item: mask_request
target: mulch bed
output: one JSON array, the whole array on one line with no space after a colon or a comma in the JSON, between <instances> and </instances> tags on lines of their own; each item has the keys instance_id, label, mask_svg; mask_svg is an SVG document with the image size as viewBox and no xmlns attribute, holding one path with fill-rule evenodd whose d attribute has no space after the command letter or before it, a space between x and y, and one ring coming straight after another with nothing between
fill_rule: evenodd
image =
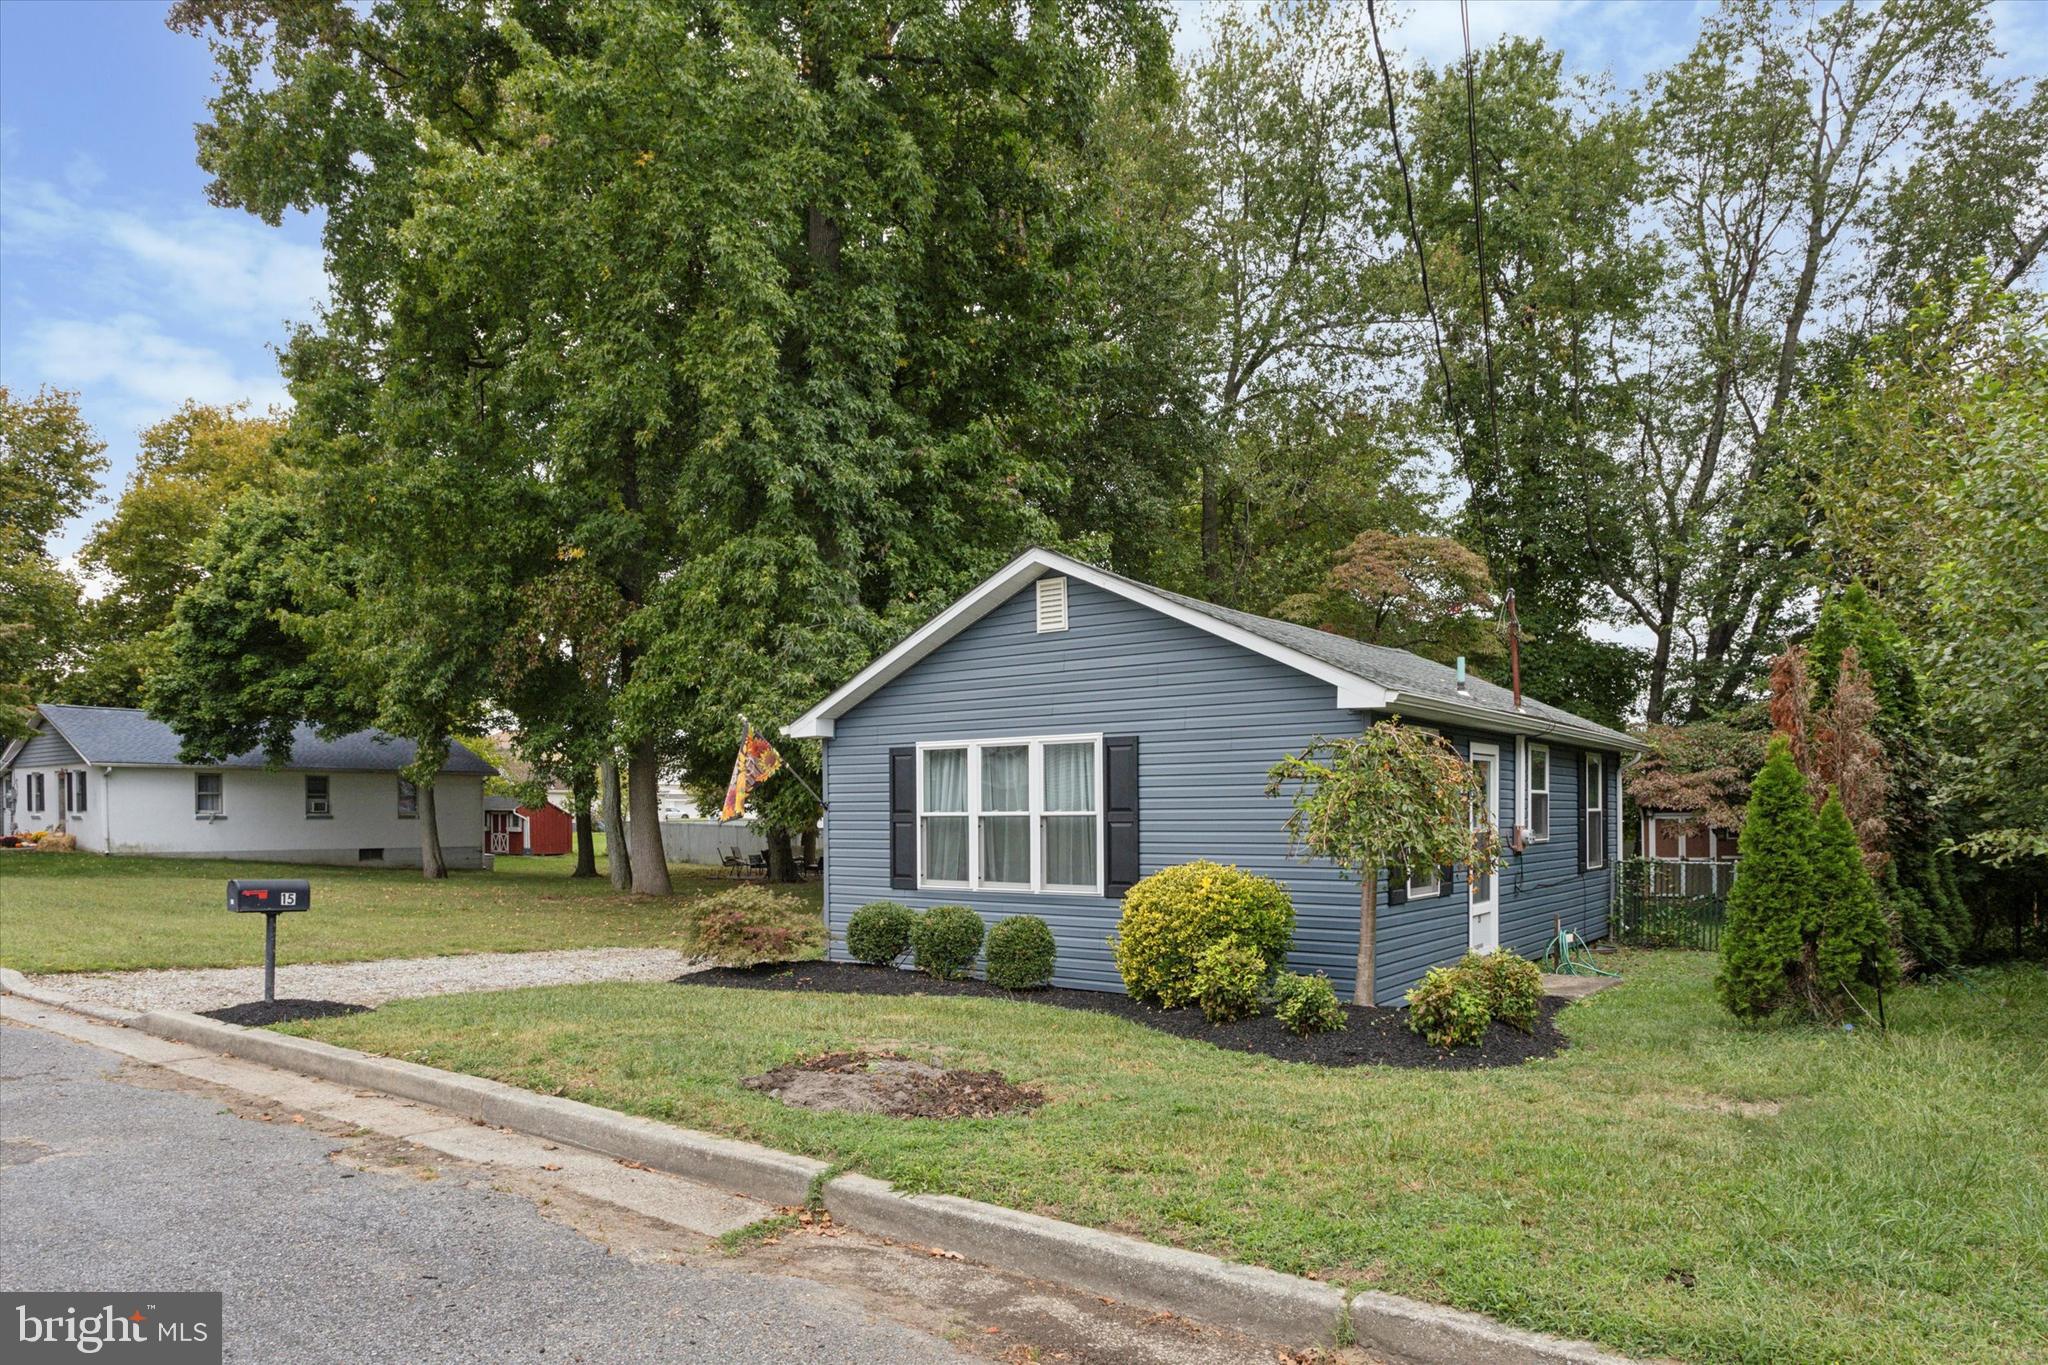
<instances>
[{"instance_id":1,"label":"mulch bed","mask_svg":"<svg viewBox=\"0 0 2048 1365\"><path fill-rule=\"evenodd\" d=\"M990 1117L1027 1111L1045 1102L1042 1092L1009 1083L999 1072L948 1070L895 1053L843 1051L795 1061L759 1076L744 1078L742 1085L801 1108L924 1118Z\"/></svg>"},{"instance_id":2,"label":"mulch bed","mask_svg":"<svg viewBox=\"0 0 2048 1365\"><path fill-rule=\"evenodd\" d=\"M325 1000L301 999L281 999L271 1003L257 1001L201 1012L203 1016L226 1023L250 1027L261 1027L281 1023L343 1016L366 1012L369 1007L353 1003Z\"/></svg>"},{"instance_id":3,"label":"mulch bed","mask_svg":"<svg viewBox=\"0 0 2048 1365\"><path fill-rule=\"evenodd\" d=\"M1226 1024L1212 1024L1195 1008L1163 1010L1119 994L1058 988L1013 993L980 980L943 981L912 971L854 963L814 962L711 969L676 978L678 984L747 989L882 995L962 996L999 999L1113 1015L1166 1033L1236 1051L1329 1067L1371 1065L1462 1070L1515 1065L1562 1051L1569 1042L1554 1024L1556 1014L1569 1002L1545 997L1534 1032L1526 1035L1502 1023L1493 1024L1480 1045L1456 1049L1435 1049L1409 1028L1406 1010L1346 1005L1347 1027L1341 1030L1299 1038L1268 1015Z\"/></svg>"}]
</instances>

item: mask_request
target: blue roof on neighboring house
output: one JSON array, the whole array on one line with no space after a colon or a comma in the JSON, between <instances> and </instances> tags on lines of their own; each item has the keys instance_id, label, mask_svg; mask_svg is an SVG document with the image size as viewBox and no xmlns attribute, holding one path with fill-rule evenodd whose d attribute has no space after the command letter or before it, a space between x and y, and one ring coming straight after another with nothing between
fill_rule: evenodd
<instances>
[{"instance_id":1,"label":"blue roof on neighboring house","mask_svg":"<svg viewBox=\"0 0 2048 1365\"><path fill-rule=\"evenodd\" d=\"M45 721L87 762L99 765L260 769L269 766L260 747L213 764L185 765L177 757L181 739L172 728L139 709L46 704L37 707ZM311 725L300 723L295 729L290 760L281 766L284 770L396 772L412 763L417 753L415 743L370 728L323 740ZM496 769L453 740L442 773L488 776ZM6 758L11 761L18 745L9 748Z\"/></svg>"}]
</instances>

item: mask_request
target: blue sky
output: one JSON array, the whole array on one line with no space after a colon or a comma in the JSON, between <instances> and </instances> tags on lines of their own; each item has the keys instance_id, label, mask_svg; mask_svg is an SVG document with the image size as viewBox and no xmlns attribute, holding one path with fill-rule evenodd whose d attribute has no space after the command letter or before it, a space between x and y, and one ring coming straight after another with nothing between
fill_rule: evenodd
<instances>
[{"instance_id":1,"label":"blue sky","mask_svg":"<svg viewBox=\"0 0 2048 1365\"><path fill-rule=\"evenodd\" d=\"M317 221L295 216L273 229L244 213L209 206L194 155L192 125L203 119L213 77L205 43L165 29L162 4L143 0L0 0L0 382L23 393L45 383L78 391L84 412L109 450L108 493L117 494L132 464L136 433L190 398L217 403L247 400L259 408L287 400L274 353L292 322L311 319L324 292ZM1624 90L1683 51L1696 30L1704 0L1472 0L1472 41L1478 47L1506 30L1541 37L1563 48L1577 69L1608 73ZM1462 47L1456 0L1389 1L1402 14L1389 42L1438 63L1455 59ZM2037 69L2048 46L2048 3L2001 3L2000 36L2007 49ZM1198 48L1210 0L1176 3L1183 52ZM73 551L104 505L60 536L58 553Z\"/></svg>"}]
</instances>

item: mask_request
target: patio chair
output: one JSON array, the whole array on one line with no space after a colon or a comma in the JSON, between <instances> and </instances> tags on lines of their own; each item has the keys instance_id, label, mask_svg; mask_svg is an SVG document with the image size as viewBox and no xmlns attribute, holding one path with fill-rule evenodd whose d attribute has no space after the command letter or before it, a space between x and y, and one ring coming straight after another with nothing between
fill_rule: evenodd
<instances>
[{"instance_id":1,"label":"patio chair","mask_svg":"<svg viewBox=\"0 0 2048 1365\"><path fill-rule=\"evenodd\" d=\"M741 879L745 873L746 864L737 846L729 846L721 850L720 864L727 876L734 879Z\"/></svg>"}]
</instances>

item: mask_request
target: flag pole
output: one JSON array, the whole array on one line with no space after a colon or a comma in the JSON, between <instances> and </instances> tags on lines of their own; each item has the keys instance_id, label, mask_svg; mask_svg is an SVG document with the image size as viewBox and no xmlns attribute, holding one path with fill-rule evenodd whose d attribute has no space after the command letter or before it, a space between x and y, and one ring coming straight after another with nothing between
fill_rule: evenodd
<instances>
[{"instance_id":1,"label":"flag pole","mask_svg":"<svg viewBox=\"0 0 2048 1365\"><path fill-rule=\"evenodd\" d=\"M829 809L829 805L819 793L785 760L776 771L790 775L816 800L822 809ZM739 716L743 726L743 745L745 735L752 731L751 721L741 712Z\"/></svg>"}]
</instances>

